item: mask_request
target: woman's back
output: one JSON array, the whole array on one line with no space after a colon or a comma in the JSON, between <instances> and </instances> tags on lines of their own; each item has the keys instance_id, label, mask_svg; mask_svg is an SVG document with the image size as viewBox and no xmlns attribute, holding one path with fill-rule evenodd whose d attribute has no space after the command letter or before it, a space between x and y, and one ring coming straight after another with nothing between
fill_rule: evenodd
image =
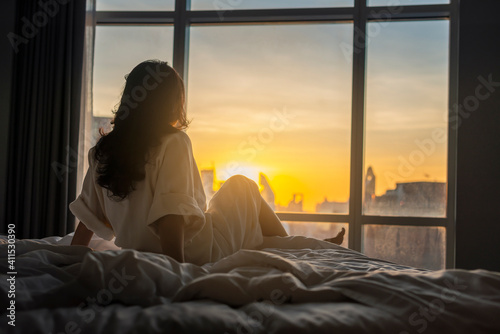
<instances>
[{"instance_id":1,"label":"woman's back","mask_svg":"<svg viewBox=\"0 0 500 334\"><path fill-rule=\"evenodd\" d=\"M191 142L188 136L181 130L164 137L160 145L154 149L151 160L145 165L145 178L134 186L135 190L129 193L125 199L118 201L108 195L109 191L96 184L96 162L94 158L94 148L89 151L89 170L85 179L81 195L70 206L71 211L99 236L108 240L115 236L115 244L120 247L160 253L162 251L154 222L165 214L179 214L187 217L185 235L185 242L188 243L202 228L205 222L205 196L198 169L192 154Z\"/></svg>"}]
</instances>

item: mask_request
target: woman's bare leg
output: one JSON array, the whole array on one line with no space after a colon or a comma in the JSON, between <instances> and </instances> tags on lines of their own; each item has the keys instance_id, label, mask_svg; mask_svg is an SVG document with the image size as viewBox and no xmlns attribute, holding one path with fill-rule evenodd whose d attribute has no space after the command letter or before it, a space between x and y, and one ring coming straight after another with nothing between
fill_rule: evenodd
<instances>
[{"instance_id":1,"label":"woman's bare leg","mask_svg":"<svg viewBox=\"0 0 500 334\"><path fill-rule=\"evenodd\" d=\"M343 229L338 233L336 237L325 239L323 240L326 241L340 245L343 241L345 233L345 228L341 228Z\"/></svg>"},{"instance_id":2,"label":"woman's bare leg","mask_svg":"<svg viewBox=\"0 0 500 334\"><path fill-rule=\"evenodd\" d=\"M259 215L259 221L262 231L263 236L281 236L283 237L288 235L281 222L275 213L265 200L261 196L261 209ZM343 241L345 233L345 229L343 228L335 237L323 240L340 245Z\"/></svg>"},{"instance_id":3,"label":"woman's bare leg","mask_svg":"<svg viewBox=\"0 0 500 334\"><path fill-rule=\"evenodd\" d=\"M259 215L259 221L262 231L263 236L281 236L283 237L288 235L281 222L275 213L265 200L261 196L261 209Z\"/></svg>"}]
</instances>

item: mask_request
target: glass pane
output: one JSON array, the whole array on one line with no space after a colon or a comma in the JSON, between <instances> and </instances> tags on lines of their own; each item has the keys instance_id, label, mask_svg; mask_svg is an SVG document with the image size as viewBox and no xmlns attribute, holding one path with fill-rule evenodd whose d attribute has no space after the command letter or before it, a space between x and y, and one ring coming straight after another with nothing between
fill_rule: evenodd
<instances>
[{"instance_id":1,"label":"glass pane","mask_svg":"<svg viewBox=\"0 0 500 334\"><path fill-rule=\"evenodd\" d=\"M343 242L341 246L348 248L349 230L349 223L336 223L312 222L282 221L283 225L289 235L300 235L314 238L322 240L334 237L340 232L343 227L346 231L345 233Z\"/></svg>"},{"instance_id":2,"label":"glass pane","mask_svg":"<svg viewBox=\"0 0 500 334\"><path fill-rule=\"evenodd\" d=\"M342 213L346 213L349 190L351 100L351 58L346 58L339 47L341 43L352 45L353 26L349 24L300 24L296 25L208 26L191 27L190 35L190 53L188 89L188 114L192 121L188 132L192 140L195 156L202 172L213 176L216 191L220 182L235 174L243 174L259 183L264 196L277 211L316 212L320 203L325 203L324 211L341 208Z\"/></svg>"},{"instance_id":3,"label":"glass pane","mask_svg":"<svg viewBox=\"0 0 500 334\"><path fill-rule=\"evenodd\" d=\"M446 229L442 227L399 226L385 225L363 225L362 251L368 256L382 259L400 264L408 265L413 267L437 270L445 268L445 261Z\"/></svg>"},{"instance_id":4,"label":"glass pane","mask_svg":"<svg viewBox=\"0 0 500 334\"><path fill-rule=\"evenodd\" d=\"M448 59L448 44L449 26L448 21L402 22L386 23L385 27L379 27L378 34L370 40L367 50L367 74L365 140L365 169L363 213L371 215L386 215L444 217L446 213L447 169ZM368 29L374 31L377 23L369 23Z\"/></svg>"},{"instance_id":5,"label":"glass pane","mask_svg":"<svg viewBox=\"0 0 500 334\"><path fill-rule=\"evenodd\" d=\"M99 11L173 11L175 7L174 4L176 0L96 0L96 10Z\"/></svg>"},{"instance_id":6,"label":"glass pane","mask_svg":"<svg viewBox=\"0 0 500 334\"><path fill-rule=\"evenodd\" d=\"M448 4L451 2L448 0L368 0L368 6L392 6L393 8L397 8L397 6L406 5L419 5L440 4Z\"/></svg>"},{"instance_id":7,"label":"glass pane","mask_svg":"<svg viewBox=\"0 0 500 334\"><path fill-rule=\"evenodd\" d=\"M125 82L124 76L128 73L139 63L148 59L160 59L171 63L172 59L173 35L173 27L167 26L97 26L96 31L94 61L93 88L93 115L92 138L86 140L94 143L98 135L98 130L100 126L106 130L110 130L110 121L113 116L112 112L119 101Z\"/></svg>"},{"instance_id":8,"label":"glass pane","mask_svg":"<svg viewBox=\"0 0 500 334\"><path fill-rule=\"evenodd\" d=\"M191 0L191 10L215 10L219 11L222 18L224 12L233 10L250 9L267 9L290 8L300 8L313 7L317 8L328 7L350 7L354 6L354 0L254 0L250 1L238 0Z\"/></svg>"}]
</instances>

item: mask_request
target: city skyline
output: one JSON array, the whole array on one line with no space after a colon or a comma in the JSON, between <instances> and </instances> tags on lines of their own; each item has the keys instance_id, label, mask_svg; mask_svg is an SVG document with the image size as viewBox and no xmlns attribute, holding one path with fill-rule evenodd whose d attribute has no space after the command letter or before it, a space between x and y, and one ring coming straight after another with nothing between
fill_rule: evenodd
<instances>
[{"instance_id":1,"label":"city skyline","mask_svg":"<svg viewBox=\"0 0 500 334\"><path fill-rule=\"evenodd\" d=\"M413 182L398 182L394 189L388 189L381 195L375 194L376 176L373 168L369 165L365 178L364 185L363 214L442 217L446 216L446 183L442 182L423 181ZM307 194L295 192L287 202L282 203L277 200L277 191L264 173L260 172L257 178L246 175L259 185L259 189L264 199L276 212L307 212L349 214L349 201L329 201L326 194L323 201L314 204L315 210L307 210L312 204L306 205ZM207 198L207 204L213 195L222 185L225 181L217 178L215 168L200 170L203 185Z\"/></svg>"}]
</instances>

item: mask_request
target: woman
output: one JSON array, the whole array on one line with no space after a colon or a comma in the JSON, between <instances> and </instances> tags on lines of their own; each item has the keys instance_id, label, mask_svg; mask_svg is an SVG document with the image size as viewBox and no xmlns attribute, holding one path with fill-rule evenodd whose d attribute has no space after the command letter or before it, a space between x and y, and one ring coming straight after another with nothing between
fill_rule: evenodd
<instances>
[{"instance_id":1,"label":"woman","mask_svg":"<svg viewBox=\"0 0 500 334\"><path fill-rule=\"evenodd\" d=\"M70 205L70 210L80 220L71 245L88 245L93 233L107 240L116 237L115 244L120 247L165 254L180 262L189 262L199 264L214 262L243 248L253 249L263 242L263 236L288 236L277 216L261 196L256 183L242 176L234 176L228 179L212 199L207 210L205 195L197 166L193 157L190 139L183 130L188 126L185 108L185 94L182 80L175 70L163 61L145 61L136 66L126 78L126 83L119 106L115 113L112 131L106 134L101 131L101 138L89 154L89 167L80 196ZM339 244L343 241L344 229L335 238L326 240Z\"/></svg>"}]
</instances>

